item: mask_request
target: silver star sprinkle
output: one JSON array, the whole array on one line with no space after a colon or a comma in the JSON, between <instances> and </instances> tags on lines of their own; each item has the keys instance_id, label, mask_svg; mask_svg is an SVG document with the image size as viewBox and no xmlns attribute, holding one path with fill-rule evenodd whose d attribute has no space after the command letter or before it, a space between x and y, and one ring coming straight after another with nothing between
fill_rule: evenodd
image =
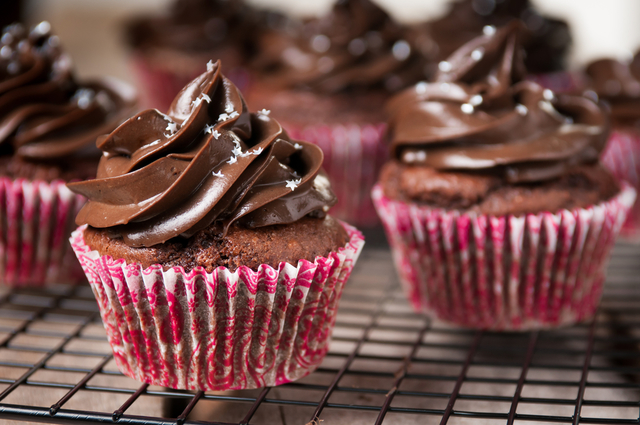
<instances>
[{"instance_id":1,"label":"silver star sprinkle","mask_svg":"<svg viewBox=\"0 0 640 425\"><path fill-rule=\"evenodd\" d=\"M212 172L212 175L216 177L224 177L223 173L220 171L216 172Z\"/></svg>"},{"instance_id":2,"label":"silver star sprinkle","mask_svg":"<svg viewBox=\"0 0 640 425\"><path fill-rule=\"evenodd\" d=\"M286 187L291 189L293 192L301 182L301 179L296 179L298 180L287 180L286 183Z\"/></svg>"},{"instance_id":3,"label":"silver star sprinkle","mask_svg":"<svg viewBox=\"0 0 640 425\"><path fill-rule=\"evenodd\" d=\"M259 115L267 116L269 115L271 111L266 109L263 109L259 111L258 112Z\"/></svg>"},{"instance_id":4,"label":"silver star sprinkle","mask_svg":"<svg viewBox=\"0 0 640 425\"><path fill-rule=\"evenodd\" d=\"M295 143L294 146L295 149L300 150L304 147L298 143Z\"/></svg>"},{"instance_id":5,"label":"silver star sprinkle","mask_svg":"<svg viewBox=\"0 0 640 425\"><path fill-rule=\"evenodd\" d=\"M202 93L202 100L204 100L208 103L212 102L211 101L211 98L207 95L208 94Z\"/></svg>"},{"instance_id":6,"label":"silver star sprinkle","mask_svg":"<svg viewBox=\"0 0 640 425\"><path fill-rule=\"evenodd\" d=\"M213 136L216 140L220 137L221 133L216 130L213 130L212 134Z\"/></svg>"},{"instance_id":7,"label":"silver star sprinkle","mask_svg":"<svg viewBox=\"0 0 640 425\"><path fill-rule=\"evenodd\" d=\"M482 104L483 100L482 96L477 94L476 94L469 99L469 103L473 106L477 106L481 104Z\"/></svg>"},{"instance_id":8,"label":"silver star sprinkle","mask_svg":"<svg viewBox=\"0 0 640 425\"><path fill-rule=\"evenodd\" d=\"M202 98L196 98L196 99L192 101L192 106L193 104L194 108L198 106L202 102Z\"/></svg>"},{"instance_id":9,"label":"silver star sprinkle","mask_svg":"<svg viewBox=\"0 0 640 425\"><path fill-rule=\"evenodd\" d=\"M170 132L170 135L172 135L177 132L177 124L173 122L170 122L165 130Z\"/></svg>"},{"instance_id":10,"label":"silver star sprinkle","mask_svg":"<svg viewBox=\"0 0 640 425\"><path fill-rule=\"evenodd\" d=\"M237 162L237 158L236 156L232 156L227 162L229 164L233 164Z\"/></svg>"},{"instance_id":11,"label":"silver star sprinkle","mask_svg":"<svg viewBox=\"0 0 640 425\"><path fill-rule=\"evenodd\" d=\"M238 156L238 155L243 156L242 150L240 146L238 145L236 145L232 151L233 155Z\"/></svg>"},{"instance_id":12,"label":"silver star sprinkle","mask_svg":"<svg viewBox=\"0 0 640 425\"><path fill-rule=\"evenodd\" d=\"M543 98L548 101L549 101L553 100L555 96L554 95L553 91L552 91L549 89L544 89L543 92Z\"/></svg>"},{"instance_id":13,"label":"silver star sprinkle","mask_svg":"<svg viewBox=\"0 0 640 425\"><path fill-rule=\"evenodd\" d=\"M225 112L228 113L230 113L234 111L234 109L233 105L229 104L225 107Z\"/></svg>"},{"instance_id":14,"label":"silver star sprinkle","mask_svg":"<svg viewBox=\"0 0 640 425\"><path fill-rule=\"evenodd\" d=\"M465 103L461 105L461 111L466 114L472 114L474 111L474 106L468 103Z\"/></svg>"},{"instance_id":15,"label":"silver star sprinkle","mask_svg":"<svg viewBox=\"0 0 640 425\"><path fill-rule=\"evenodd\" d=\"M232 119L240 115L239 114L237 111L234 111L229 114L229 118Z\"/></svg>"},{"instance_id":16,"label":"silver star sprinkle","mask_svg":"<svg viewBox=\"0 0 640 425\"><path fill-rule=\"evenodd\" d=\"M225 113L221 113L223 114L220 114L218 119L219 123L221 121L225 121L229 119L229 115Z\"/></svg>"},{"instance_id":17,"label":"silver star sprinkle","mask_svg":"<svg viewBox=\"0 0 640 425\"><path fill-rule=\"evenodd\" d=\"M521 104L517 104L515 108L517 113L522 116L524 116L528 113L528 109L525 105Z\"/></svg>"},{"instance_id":18,"label":"silver star sprinkle","mask_svg":"<svg viewBox=\"0 0 640 425\"><path fill-rule=\"evenodd\" d=\"M484 55L484 50L481 46L480 48L473 50L471 54L471 58L476 61L478 61L482 59Z\"/></svg>"},{"instance_id":19,"label":"silver star sprinkle","mask_svg":"<svg viewBox=\"0 0 640 425\"><path fill-rule=\"evenodd\" d=\"M210 60L207 64L207 70L208 72L213 71L214 67L214 64L212 60Z\"/></svg>"},{"instance_id":20,"label":"silver star sprinkle","mask_svg":"<svg viewBox=\"0 0 640 425\"><path fill-rule=\"evenodd\" d=\"M255 155L255 156L259 155L263 152L263 148L261 147L260 147L256 149L251 152L251 154Z\"/></svg>"},{"instance_id":21,"label":"silver star sprinkle","mask_svg":"<svg viewBox=\"0 0 640 425\"><path fill-rule=\"evenodd\" d=\"M483 31L484 35L488 36L492 36L496 31L496 27L491 25L488 25L483 27Z\"/></svg>"},{"instance_id":22,"label":"silver star sprinkle","mask_svg":"<svg viewBox=\"0 0 640 425\"><path fill-rule=\"evenodd\" d=\"M441 61L438 65L439 70L443 72L447 72L451 71L452 67L452 66L449 62L445 61Z\"/></svg>"},{"instance_id":23,"label":"silver star sprinkle","mask_svg":"<svg viewBox=\"0 0 640 425\"><path fill-rule=\"evenodd\" d=\"M214 130L213 131L214 127L213 125L206 124L204 128L205 135L206 134L213 134ZM215 138L215 135L214 136Z\"/></svg>"}]
</instances>

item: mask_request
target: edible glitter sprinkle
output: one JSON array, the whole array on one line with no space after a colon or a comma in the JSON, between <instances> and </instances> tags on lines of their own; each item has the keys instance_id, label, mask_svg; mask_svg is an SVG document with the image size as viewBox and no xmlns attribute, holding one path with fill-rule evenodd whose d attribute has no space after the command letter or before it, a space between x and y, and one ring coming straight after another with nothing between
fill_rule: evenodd
<instances>
[{"instance_id":1,"label":"edible glitter sprinkle","mask_svg":"<svg viewBox=\"0 0 640 425\"><path fill-rule=\"evenodd\" d=\"M478 94L476 94L470 98L469 103L474 107L479 105L482 104L483 100L482 96Z\"/></svg>"},{"instance_id":2,"label":"edible glitter sprinkle","mask_svg":"<svg viewBox=\"0 0 640 425\"><path fill-rule=\"evenodd\" d=\"M449 62L445 61L441 61L438 65L439 70L443 72L447 72L451 71L452 67L452 66Z\"/></svg>"},{"instance_id":3,"label":"edible glitter sprinkle","mask_svg":"<svg viewBox=\"0 0 640 425\"><path fill-rule=\"evenodd\" d=\"M483 27L483 31L484 35L489 36L490 36L494 35L496 31L496 27L491 25L488 25Z\"/></svg>"},{"instance_id":4,"label":"edible glitter sprinkle","mask_svg":"<svg viewBox=\"0 0 640 425\"><path fill-rule=\"evenodd\" d=\"M521 104L517 104L515 108L516 112L522 116L524 116L528 113L528 109L525 105Z\"/></svg>"},{"instance_id":5,"label":"edible glitter sprinkle","mask_svg":"<svg viewBox=\"0 0 640 425\"><path fill-rule=\"evenodd\" d=\"M482 59L484 55L484 50L483 48L480 48L473 50L471 54L471 58L476 61L478 61Z\"/></svg>"},{"instance_id":6,"label":"edible glitter sprinkle","mask_svg":"<svg viewBox=\"0 0 640 425\"><path fill-rule=\"evenodd\" d=\"M468 103L465 103L461 105L461 111L466 114L472 114L474 111L474 106Z\"/></svg>"},{"instance_id":7,"label":"edible glitter sprinkle","mask_svg":"<svg viewBox=\"0 0 640 425\"><path fill-rule=\"evenodd\" d=\"M293 192L301 182L301 179L296 179L298 180L287 180L286 183L286 187L291 189Z\"/></svg>"}]
</instances>

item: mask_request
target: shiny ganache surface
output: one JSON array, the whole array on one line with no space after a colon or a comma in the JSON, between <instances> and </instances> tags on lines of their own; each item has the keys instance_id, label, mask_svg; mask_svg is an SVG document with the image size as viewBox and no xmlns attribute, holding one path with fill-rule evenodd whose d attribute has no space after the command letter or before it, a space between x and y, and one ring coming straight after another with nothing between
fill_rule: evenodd
<instances>
[{"instance_id":1,"label":"shiny ganache surface","mask_svg":"<svg viewBox=\"0 0 640 425\"><path fill-rule=\"evenodd\" d=\"M515 19L522 21L521 32L522 45L526 52L525 63L530 73L540 73L561 70L564 64L565 55L571 43L571 37L568 25L562 21L543 16L536 10L529 0L460 0L452 3L448 12L444 17L415 26L416 37L415 44L423 55L430 59L430 72L435 73L438 62L445 59L461 46L481 34L486 26L502 27Z\"/></svg>"},{"instance_id":2,"label":"shiny ganache surface","mask_svg":"<svg viewBox=\"0 0 640 425\"><path fill-rule=\"evenodd\" d=\"M132 112L136 100L135 91L125 84L113 79L106 79L91 81L77 81L74 77L70 58L62 51L58 37L51 34L50 25L45 21L28 30L20 24L14 24L4 28L0 41L0 149L5 153L11 153L22 159L33 161L59 161L91 148L94 144L97 136L111 131ZM97 149L94 156L100 155Z\"/></svg>"},{"instance_id":3,"label":"shiny ganache surface","mask_svg":"<svg viewBox=\"0 0 640 425\"><path fill-rule=\"evenodd\" d=\"M220 73L220 65L209 62L205 72L183 88L174 100L166 115L154 109L146 110L132 117L111 133L98 141L98 146L103 152L96 180L69 184L72 190L87 197L88 201L78 215L76 222L98 228L109 228L114 235L121 236L128 245L149 247L178 236L188 237L218 221L223 230L235 222L248 227L259 227L293 222L307 215L322 217L336 200L326 176L321 170L323 155L318 147L307 142L291 140L278 122L269 117L269 110L250 114L238 89Z\"/></svg>"},{"instance_id":4,"label":"shiny ganache surface","mask_svg":"<svg viewBox=\"0 0 640 425\"><path fill-rule=\"evenodd\" d=\"M622 61L608 58L597 60L589 64L585 71L589 79L589 89L594 91L600 99L606 100L610 104L613 126L629 126L640 127L640 52L637 52L631 61Z\"/></svg>"},{"instance_id":5,"label":"shiny ganache surface","mask_svg":"<svg viewBox=\"0 0 640 425\"><path fill-rule=\"evenodd\" d=\"M318 18L305 21L296 30L267 32L260 37L258 55L253 65L268 77L269 83L283 87L303 88L322 93L335 93L349 90L378 89L394 92L424 78L424 59L411 44L411 37L409 29L397 23L383 10L369 0L339 0L328 14Z\"/></svg>"},{"instance_id":6,"label":"shiny ganache surface","mask_svg":"<svg viewBox=\"0 0 640 425\"><path fill-rule=\"evenodd\" d=\"M485 34L464 45L439 65L439 71L433 83L421 83L404 91L391 99L388 105L392 155L403 163L428 166L438 170L481 172L499 176L512 183L541 181L557 178L576 165L595 162L606 141L609 125L607 113L599 104L584 96L557 95L533 82L523 80L525 73L519 41L519 24L515 22L499 30Z\"/></svg>"}]
</instances>

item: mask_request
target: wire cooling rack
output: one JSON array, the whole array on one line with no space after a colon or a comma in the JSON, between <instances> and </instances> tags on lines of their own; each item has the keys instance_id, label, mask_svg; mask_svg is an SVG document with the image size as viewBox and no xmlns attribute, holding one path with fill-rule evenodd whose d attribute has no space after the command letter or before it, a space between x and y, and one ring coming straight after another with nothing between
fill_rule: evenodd
<instances>
[{"instance_id":1,"label":"wire cooling rack","mask_svg":"<svg viewBox=\"0 0 640 425\"><path fill-rule=\"evenodd\" d=\"M294 383L273 388L220 392L185 392L142 384L118 373L89 287L58 286L44 292L24 289L0 294L0 423L7 424L30 422L65 424L325 424L496 424L529 423L640 424L640 246L618 244L610 264L606 291L597 317L588 323L561 330L525 333L492 333L459 329L413 314L400 291L387 248L381 243L368 243L342 297L331 349L318 371Z\"/></svg>"}]
</instances>

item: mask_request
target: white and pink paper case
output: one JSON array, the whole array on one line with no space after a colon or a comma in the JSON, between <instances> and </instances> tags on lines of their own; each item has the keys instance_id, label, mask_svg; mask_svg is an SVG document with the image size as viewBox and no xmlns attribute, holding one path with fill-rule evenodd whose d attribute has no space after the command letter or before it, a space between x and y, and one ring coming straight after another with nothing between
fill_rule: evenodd
<instances>
[{"instance_id":1,"label":"white and pink paper case","mask_svg":"<svg viewBox=\"0 0 640 425\"><path fill-rule=\"evenodd\" d=\"M346 246L312 262L300 260L297 266L282 262L277 270L263 263L256 272L244 266L232 273L222 266L209 273L200 267L187 273L180 266L164 271L161 265L153 265L145 269L136 263L128 264L122 259L116 260L92 250L83 242L83 226L73 233L71 243L94 292L117 365L123 373L137 380L176 389L205 390L247 389L283 384L303 377L315 370L326 354L334 325L339 298L364 244L363 236L354 228L345 224L350 240Z\"/></svg>"},{"instance_id":2,"label":"white and pink paper case","mask_svg":"<svg viewBox=\"0 0 640 425\"><path fill-rule=\"evenodd\" d=\"M621 192L609 201L587 208L549 213L529 214L521 217L509 216L495 217L466 212L450 211L397 201L385 197L381 185L374 186L373 200L385 228L401 283L408 299L415 310L464 327L498 330L520 330L557 327L586 320L594 314L601 296L605 267L616 236L635 197L635 190L624 183Z\"/></svg>"},{"instance_id":3,"label":"white and pink paper case","mask_svg":"<svg viewBox=\"0 0 640 425\"><path fill-rule=\"evenodd\" d=\"M86 280L74 256L68 241L69 236L75 227L74 220L77 213L85 201L82 197L71 192L61 180L50 182L38 180L33 181L0 177L0 285L16 287L21 286L40 286L59 283L79 283Z\"/></svg>"}]
</instances>

